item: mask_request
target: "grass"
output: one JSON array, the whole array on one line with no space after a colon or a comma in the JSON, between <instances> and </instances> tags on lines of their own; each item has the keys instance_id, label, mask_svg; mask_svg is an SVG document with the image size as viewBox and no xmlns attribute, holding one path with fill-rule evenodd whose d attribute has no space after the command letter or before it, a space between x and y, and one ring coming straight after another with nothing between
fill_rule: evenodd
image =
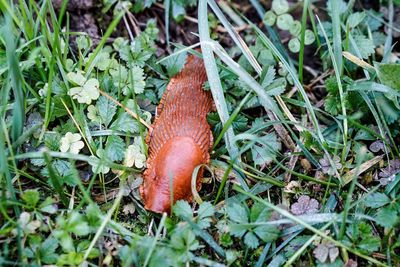
<instances>
[{"instance_id":1,"label":"grass","mask_svg":"<svg viewBox=\"0 0 400 267\"><path fill-rule=\"evenodd\" d=\"M60 9L56 11L50 1L11 1L1 0L0 73L0 186L0 265L40 266L44 265L71 266L191 266L267 266L343 266L355 262L360 266L396 266L400 264L399 211L400 169L399 148L400 96L397 75L400 70L395 33L395 15L400 6L392 0L379 4L388 8L387 16L365 9L361 1L349 1L341 14L342 1L330 1L330 7L315 1L291 2L274 0L267 6L263 1L251 0L246 6L230 1L202 0L198 2L167 0L162 5L140 0L125 6L122 2L108 3L106 7L93 7L95 17L102 34L94 46L87 33L75 32L71 17L78 15L67 8L69 1L62 1ZM146 210L139 191L149 152L146 137L156 114L155 109L170 79L182 69L188 53L203 57L208 79L204 89L211 91L216 109L207 116L213 135L210 164L197 166L191 177L192 200L176 202L170 214L157 215ZM290 53L288 43L293 37L299 40L299 53ZM201 190L197 192L196 177L202 167L205 174ZM302 27L296 32L285 24L291 17ZM277 17L272 27L265 16L267 10ZM197 27L197 40L188 44L190 32ZM309 46L307 42L308 27L316 40ZM179 49L169 54L171 44ZM186 45L176 44L185 39ZM185 31L176 31L176 25Z\"/></svg>"}]
</instances>

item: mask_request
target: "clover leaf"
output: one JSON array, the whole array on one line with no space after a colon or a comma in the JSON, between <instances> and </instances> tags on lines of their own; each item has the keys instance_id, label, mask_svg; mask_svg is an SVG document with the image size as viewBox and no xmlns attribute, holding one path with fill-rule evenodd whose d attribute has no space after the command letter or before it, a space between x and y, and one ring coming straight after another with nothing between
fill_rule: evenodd
<instances>
[{"instance_id":1,"label":"clover leaf","mask_svg":"<svg viewBox=\"0 0 400 267\"><path fill-rule=\"evenodd\" d=\"M94 100L99 99L97 98L101 95L100 94L98 90L99 86L99 83L97 79L93 78L91 78L84 83L83 86L75 87L71 88L68 93L73 99L77 99L79 103L84 103L89 104Z\"/></svg>"},{"instance_id":2,"label":"clover leaf","mask_svg":"<svg viewBox=\"0 0 400 267\"><path fill-rule=\"evenodd\" d=\"M125 159L124 164L125 166L130 167L134 166L137 168L143 168L145 164L146 158L146 156L142 153L139 145L137 144L131 144L133 145L129 145L125 153Z\"/></svg>"},{"instance_id":3,"label":"clover leaf","mask_svg":"<svg viewBox=\"0 0 400 267\"><path fill-rule=\"evenodd\" d=\"M81 140L81 135L78 133L72 134L74 133L68 132L67 132L65 136L61 138L61 142L60 149L61 152L69 152L74 154L78 154L80 150L84 147L84 143Z\"/></svg>"}]
</instances>

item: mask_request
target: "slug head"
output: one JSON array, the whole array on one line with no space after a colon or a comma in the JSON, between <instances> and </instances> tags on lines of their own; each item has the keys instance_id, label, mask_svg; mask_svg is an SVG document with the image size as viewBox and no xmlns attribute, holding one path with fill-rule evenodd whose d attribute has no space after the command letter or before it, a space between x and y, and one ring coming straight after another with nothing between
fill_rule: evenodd
<instances>
[{"instance_id":1,"label":"slug head","mask_svg":"<svg viewBox=\"0 0 400 267\"><path fill-rule=\"evenodd\" d=\"M145 208L154 212L159 213L165 212L169 213L171 209L171 194L173 194L173 202L182 199L188 200L192 198L191 187L192 174L195 167L205 162L205 157L198 144L190 137L174 137L165 143L144 174L144 182L140 189L141 194L145 204ZM198 176L202 175L201 169ZM169 187L172 185L172 193Z\"/></svg>"}]
</instances>

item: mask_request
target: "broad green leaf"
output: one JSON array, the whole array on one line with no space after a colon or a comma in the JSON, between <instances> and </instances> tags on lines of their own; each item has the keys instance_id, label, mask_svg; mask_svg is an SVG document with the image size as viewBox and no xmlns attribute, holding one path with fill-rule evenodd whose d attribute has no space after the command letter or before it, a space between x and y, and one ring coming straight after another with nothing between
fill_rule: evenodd
<instances>
[{"instance_id":1,"label":"broad green leaf","mask_svg":"<svg viewBox=\"0 0 400 267\"><path fill-rule=\"evenodd\" d=\"M374 208L378 208L388 204L390 203L390 198L386 195L382 193L373 193L369 195L368 195L366 199L365 200L365 205L368 207Z\"/></svg>"},{"instance_id":2,"label":"broad green leaf","mask_svg":"<svg viewBox=\"0 0 400 267\"><path fill-rule=\"evenodd\" d=\"M116 104L115 103L104 96L100 96L96 104L97 110L98 108L98 113L102 121L107 128L109 124L112 120L116 112L117 108Z\"/></svg>"},{"instance_id":3,"label":"broad green leaf","mask_svg":"<svg viewBox=\"0 0 400 267\"><path fill-rule=\"evenodd\" d=\"M366 15L366 13L364 12L355 12L351 14L350 14L347 20L347 23L350 28L353 28L357 26L365 19Z\"/></svg>"},{"instance_id":4,"label":"broad green leaf","mask_svg":"<svg viewBox=\"0 0 400 267\"><path fill-rule=\"evenodd\" d=\"M185 64L187 58L187 54L186 52L182 52L182 53L177 54L169 57L161 63L162 65L166 67L168 75L171 78L177 74L178 74Z\"/></svg>"},{"instance_id":5,"label":"broad green leaf","mask_svg":"<svg viewBox=\"0 0 400 267\"><path fill-rule=\"evenodd\" d=\"M387 64L383 63L375 63L374 65L377 72L377 74L380 80L383 84L396 90L400 90L400 80L398 76L400 72L400 64L388 63Z\"/></svg>"},{"instance_id":6,"label":"broad green leaf","mask_svg":"<svg viewBox=\"0 0 400 267\"><path fill-rule=\"evenodd\" d=\"M176 202L173 208L173 213L178 217L185 220L188 219L192 219L193 217L193 213L191 208L188 202L186 201L180 200Z\"/></svg>"},{"instance_id":7,"label":"broad green leaf","mask_svg":"<svg viewBox=\"0 0 400 267\"><path fill-rule=\"evenodd\" d=\"M39 200L40 196L39 197L39 192L36 190L26 190L21 196L21 197L25 202L27 204L32 207L35 207Z\"/></svg>"},{"instance_id":8,"label":"broad green leaf","mask_svg":"<svg viewBox=\"0 0 400 267\"><path fill-rule=\"evenodd\" d=\"M105 153L106 158L112 161L121 161L124 159L125 151L125 143L122 138L116 135L112 135L107 138L107 140L105 148Z\"/></svg>"},{"instance_id":9,"label":"broad green leaf","mask_svg":"<svg viewBox=\"0 0 400 267\"><path fill-rule=\"evenodd\" d=\"M231 220L238 223L247 223L248 221L248 215L247 211L244 207L244 206L237 203L232 203L227 206L227 212L230 219Z\"/></svg>"}]
</instances>

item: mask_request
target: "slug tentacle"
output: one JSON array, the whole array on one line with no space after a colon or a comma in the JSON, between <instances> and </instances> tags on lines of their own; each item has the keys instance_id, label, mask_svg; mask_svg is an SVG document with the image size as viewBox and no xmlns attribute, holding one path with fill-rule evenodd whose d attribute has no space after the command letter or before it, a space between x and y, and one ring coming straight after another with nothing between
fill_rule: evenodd
<instances>
[{"instance_id":1,"label":"slug tentacle","mask_svg":"<svg viewBox=\"0 0 400 267\"><path fill-rule=\"evenodd\" d=\"M213 104L210 92L203 90L203 85L206 80L206 74L202 60L194 56L189 56L185 65L181 72L174 77L169 83L157 109L157 115L153 125L153 129L146 138L149 148L149 156L147 162L147 168L144 174L144 180L140 190L146 209L156 212L169 212L172 204L177 200L182 199L190 200L192 198L191 187L192 173L195 167L201 164L208 164L210 158L209 151L212 144L212 135L206 119L206 114L212 110ZM202 169L198 172L198 177L202 177ZM201 184L199 178L197 184L198 189Z\"/></svg>"}]
</instances>

